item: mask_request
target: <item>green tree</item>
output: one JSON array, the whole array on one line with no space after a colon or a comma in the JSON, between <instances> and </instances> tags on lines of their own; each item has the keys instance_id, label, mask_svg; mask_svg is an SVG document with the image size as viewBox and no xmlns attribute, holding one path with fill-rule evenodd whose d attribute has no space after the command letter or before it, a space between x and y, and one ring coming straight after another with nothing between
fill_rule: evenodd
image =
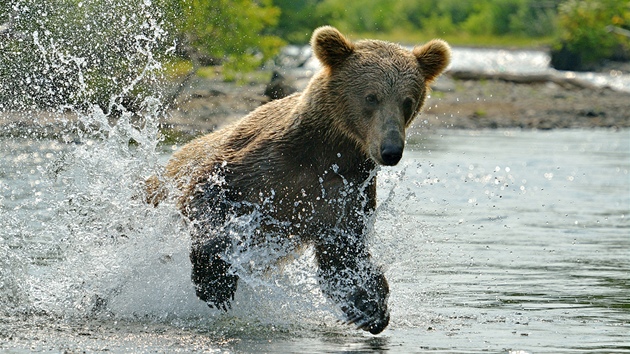
<instances>
[{"instance_id":1,"label":"green tree","mask_svg":"<svg viewBox=\"0 0 630 354\"><path fill-rule=\"evenodd\" d=\"M558 7L560 0L546 1L520 0L518 3L517 10L513 13L509 14L509 31L514 34L532 37L546 36L556 31L556 20Z\"/></svg>"},{"instance_id":2,"label":"green tree","mask_svg":"<svg viewBox=\"0 0 630 354\"><path fill-rule=\"evenodd\" d=\"M402 11L406 15L406 19L413 29L418 30L436 36L460 32L460 24L468 17L472 10L473 6L473 2L469 1L451 0L429 0L425 1L403 0Z\"/></svg>"},{"instance_id":3,"label":"green tree","mask_svg":"<svg viewBox=\"0 0 630 354\"><path fill-rule=\"evenodd\" d=\"M304 0L300 1L292 0L274 0L274 4L280 8L281 12L276 29L274 33L291 43L308 43L313 30L318 27L329 23L328 19L320 14L317 14L317 6L322 0Z\"/></svg>"},{"instance_id":4,"label":"green tree","mask_svg":"<svg viewBox=\"0 0 630 354\"><path fill-rule=\"evenodd\" d=\"M148 71L157 72L159 65L150 64L155 57L174 52L168 48L183 47L198 68L201 56L210 56L223 60L228 74L252 69L275 54L283 42L269 32L277 21L280 11L267 0L65 0L0 0L0 109L49 109L62 106L89 107L96 102L107 113L123 109L138 109L151 89L156 94L157 75L144 75Z\"/></svg>"},{"instance_id":5,"label":"green tree","mask_svg":"<svg viewBox=\"0 0 630 354\"><path fill-rule=\"evenodd\" d=\"M344 0L324 0L316 6L317 16L330 20L330 23L338 27L342 31L359 33L364 32L387 32L399 27L404 26L407 22L405 17L404 6L404 2L400 1L384 0L371 0L359 2L355 2Z\"/></svg>"},{"instance_id":6,"label":"green tree","mask_svg":"<svg viewBox=\"0 0 630 354\"><path fill-rule=\"evenodd\" d=\"M421 32L427 35L439 36L444 35L468 35L486 37L497 37L505 35L528 37L550 36L555 30L557 8L560 0L472 0L468 1L454 0L366 0L359 2L350 2L346 0L306 0L300 1L276 0L275 4L279 6L282 11L278 34L293 41L299 40L306 43L312 29L322 24L331 24L343 31L360 34L373 32L390 33Z\"/></svg>"},{"instance_id":7,"label":"green tree","mask_svg":"<svg viewBox=\"0 0 630 354\"><path fill-rule=\"evenodd\" d=\"M489 2L476 2L473 7L473 12L468 17L461 27L465 32L476 35L480 35L487 34L485 35L493 34L496 24L495 7L493 3Z\"/></svg>"},{"instance_id":8,"label":"green tree","mask_svg":"<svg viewBox=\"0 0 630 354\"><path fill-rule=\"evenodd\" d=\"M568 0L561 4L559 11L558 20L560 31L558 40L555 46L556 53L561 52L577 57L576 69L587 69L604 59L609 59L618 56L627 58L630 48L630 40L625 36L609 32L610 26L625 29L630 29L630 3L626 0Z\"/></svg>"},{"instance_id":9,"label":"green tree","mask_svg":"<svg viewBox=\"0 0 630 354\"><path fill-rule=\"evenodd\" d=\"M271 0L174 0L170 7L176 30L187 49L187 53L197 68L201 56L209 56L221 59L229 73L234 74L240 71L250 70L276 54L284 42L280 38L271 34L271 30L277 23L280 13L279 8L273 6Z\"/></svg>"}]
</instances>

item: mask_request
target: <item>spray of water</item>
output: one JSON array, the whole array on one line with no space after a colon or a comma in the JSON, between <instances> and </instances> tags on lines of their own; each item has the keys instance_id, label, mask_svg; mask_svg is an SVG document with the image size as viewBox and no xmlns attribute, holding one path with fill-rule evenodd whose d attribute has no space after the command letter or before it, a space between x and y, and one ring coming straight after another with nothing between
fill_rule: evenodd
<instances>
[{"instance_id":1,"label":"spray of water","mask_svg":"<svg viewBox=\"0 0 630 354\"><path fill-rule=\"evenodd\" d=\"M0 248L2 280L0 288L5 311L40 312L62 316L83 316L109 312L117 306L123 310L124 306L107 302L138 282L140 288L166 275L187 259L185 242L181 242L185 229L169 209L150 210L138 198L143 180L155 171L158 161L159 117L163 115L160 90L161 65L157 57L169 50L159 8L146 1L121 2L102 0L67 2L22 0L11 3L1 58L3 89L0 93L0 108L3 116L18 116L23 120L32 120L37 134L22 129L18 134L9 124L4 134L18 135L4 141L7 159L3 172L16 167L18 175L7 176L6 180L20 180L20 169L26 164L32 167L27 173L32 189L18 196L19 187L0 182L6 192L0 197L3 229ZM172 283L162 282L161 286L185 287L178 280L188 277L177 273ZM52 122L50 131L42 131L43 116ZM152 304L160 301L158 294L146 302ZM42 136L56 138L33 140L28 139ZM15 151L21 149L23 153L14 158Z\"/></svg>"},{"instance_id":2,"label":"spray of water","mask_svg":"<svg viewBox=\"0 0 630 354\"><path fill-rule=\"evenodd\" d=\"M315 276L313 249L306 249L282 262L270 262L269 258L282 258L285 254L268 254L269 248L243 247L232 261L241 279L232 310L228 316L211 309L197 299L190 278L189 229L172 201L165 201L156 208L143 203L143 180L158 172L166 156L160 152L159 120L164 114L160 58L173 50L159 10L148 1L119 2L112 0L65 2L18 0L12 6L7 41L3 42L0 72L7 84L0 93L0 110L5 117L16 113L23 119L40 120L45 110L51 125L38 127L51 130L43 134L11 130L14 139L3 139L3 156L10 156L0 168L0 299L3 315L40 314L55 318L165 321L169 322L206 321L233 328L248 323L294 326L298 323L316 328L343 318L341 311L324 299ZM377 212L382 223L401 225L404 216L390 206L391 201L401 199L399 182L406 177L403 172L382 172L380 207ZM395 227L388 225L390 232L378 235L379 243L371 242L375 259L383 265L398 262L394 249L419 247L410 239L401 239ZM248 234L255 233L257 222L253 213L233 221L245 246ZM21 178L29 179L21 188L7 183ZM404 195L411 205L415 200L413 196Z\"/></svg>"},{"instance_id":3,"label":"spray of water","mask_svg":"<svg viewBox=\"0 0 630 354\"><path fill-rule=\"evenodd\" d=\"M2 133L14 135L3 143L4 156L11 156L2 167L0 207L2 229L0 241L0 299L4 315L41 314L55 318L83 319L100 318L180 321L207 318L225 321L220 313L210 309L196 298L190 278L189 231L173 203L167 201L156 208L143 203L143 181L159 169L159 118L164 115L160 81L161 65L159 59L172 50L159 9L148 1L121 2L104 0L65 2L18 0L11 5L5 41L2 45L0 106L3 116L17 116L22 120L40 120L45 113L48 125L34 123L40 132L29 134L18 127ZM284 271L274 268L261 269L263 254L241 252L236 266L243 280L230 317L262 322L289 323L297 316L327 309L312 272L313 254L308 251L283 267ZM30 179L25 189L8 183L19 179L21 174ZM254 220L239 220L245 232L256 228Z\"/></svg>"}]
</instances>

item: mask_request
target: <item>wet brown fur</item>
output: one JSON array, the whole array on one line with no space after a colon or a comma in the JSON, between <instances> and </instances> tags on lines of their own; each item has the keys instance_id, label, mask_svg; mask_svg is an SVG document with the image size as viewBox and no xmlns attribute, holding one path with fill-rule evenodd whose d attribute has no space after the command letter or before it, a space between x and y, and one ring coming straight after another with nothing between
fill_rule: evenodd
<instances>
[{"instance_id":1,"label":"wet brown fur","mask_svg":"<svg viewBox=\"0 0 630 354\"><path fill-rule=\"evenodd\" d=\"M182 213L195 225L191 255L193 274L199 296L213 306L225 308L236 287L237 275L227 280L220 277L227 274L224 253L227 241L219 242L209 235L210 224L223 222L229 213L247 213L252 205L263 206L266 217L284 223L281 229L277 223L261 223L261 233L283 233L296 241L287 243L286 248L296 248L304 244L314 244L323 292L341 305L351 322L373 333L381 332L388 323L387 298L389 290L381 269L371 264L365 235L369 218L376 206L376 165L395 164L398 157L388 159L384 156L385 146L394 145L402 151L405 129L421 110L429 85L447 66L450 54L447 43L435 40L409 51L398 45L382 41L368 40L351 43L333 27L321 27L314 32L311 43L324 68L313 77L304 91L264 105L234 124L194 140L173 154L161 178L153 177L147 181L147 200L155 205L166 196L169 184L173 187ZM372 273L367 280L351 275L341 280L341 273L355 274L360 267ZM210 294L217 287L229 288L225 294ZM352 290L342 290L342 283L351 286ZM211 267L223 267L221 272L211 271ZM207 251L209 243L219 251ZM214 282L212 287L204 287L203 282Z\"/></svg>"}]
</instances>

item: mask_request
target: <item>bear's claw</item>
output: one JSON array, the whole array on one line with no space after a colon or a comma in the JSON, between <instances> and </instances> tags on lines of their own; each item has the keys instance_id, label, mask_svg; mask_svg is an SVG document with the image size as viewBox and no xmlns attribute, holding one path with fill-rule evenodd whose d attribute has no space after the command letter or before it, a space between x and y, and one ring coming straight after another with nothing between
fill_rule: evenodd
<instances>
[{"instance_id":1,"label":"bear's claw","mask_svg":"<svg viewBox=\"0 0 630 354\"><path fill-rule=\"evenodd\" d=\"M236 290L238 277L234 275L224 275L223 281L215 281L199 284L197 286L197 296L211 308L215 308L226 312L232 309L231 300L234 300L234 295Z\"/></svg>"},{"instance_id":2,"label":"bear's claw","mask_svg":"<svg viewBox=\"0 0 630 354\"><path fill-rule=\"evenodd\" d=\"M361 289L349 297L347 305L340 307L347 317L345 323L349 325L356 325L357 328L363 330L368 331L373 334L377 334L383 331L389 323L389 313L385 304L371 298L365 290Z\"/></svg>"},{"instance_id":3,"label":"bear's claw","mask_svg":"<svg viewBox=\"0 0 630 354\"><path fill-rule=\"evenodd\" d=\"M379 316L373 313L369 315L364 312L360 312L355 308L349 308L345 306L341 309L346 313L347 317L346 321L343 322L348 325L355 325L357 329L367 331L373 334L377 334L382 332L387 326L389 322L389 313L385 312Z\"/></svg>"},{"instance_id":4,"label":"bear's claw","mask_svg":"<svg viewBox=\"0 0 630 354\"><path fill-rule=\"evenodd\" d=\"M215 309L221 310L225 312L226 312L232 309L232 306L230 301L226 301L222 302L218 301L214 301L212 302L207 302L208 307Z\"/></svg>"},{"instance_id":5,"label":"bear's claw","mask_svg":"<svg viewBox=\"0 0 630 354\"><path fill-rule=\"evenodd\" d=\"M365 317L363 314L359 314L347 319L344 323L348 325L355 325L357 329L358 329L370 332L372 334L378 334L382 332L387 326L389 322L389 316L387 313L384 318L374 321L373 319Z\"/></svg>"}]
</instances>

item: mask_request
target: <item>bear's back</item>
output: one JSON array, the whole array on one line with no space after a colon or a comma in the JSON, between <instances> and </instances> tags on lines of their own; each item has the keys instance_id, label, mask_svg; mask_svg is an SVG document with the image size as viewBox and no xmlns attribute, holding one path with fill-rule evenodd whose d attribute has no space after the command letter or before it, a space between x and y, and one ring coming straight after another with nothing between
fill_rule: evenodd
<instances>
[{"instance_id":1,"label":"bear's back","mask_svg":"<svg viewBox=\"0 0 630 354\"><path fill-rule=\"evenodd\" d=\"M213 132L197 138L193 140L174 153L166 168L166 174L169 179L177 180L186 179L196 175L206 175L213 172L217 165L242 163L244 159L253 154L272 153L266 149L273 149L275 144L269 144L270 140L278 143L287 132L287 127L292 125L286 121L293 119L291 112L297 106L300 94L295 94L285 98L268 103L258 108L236 122ZM257 153L256 150L263 150L264 152Z\"/></svg>"}]
</instances>

